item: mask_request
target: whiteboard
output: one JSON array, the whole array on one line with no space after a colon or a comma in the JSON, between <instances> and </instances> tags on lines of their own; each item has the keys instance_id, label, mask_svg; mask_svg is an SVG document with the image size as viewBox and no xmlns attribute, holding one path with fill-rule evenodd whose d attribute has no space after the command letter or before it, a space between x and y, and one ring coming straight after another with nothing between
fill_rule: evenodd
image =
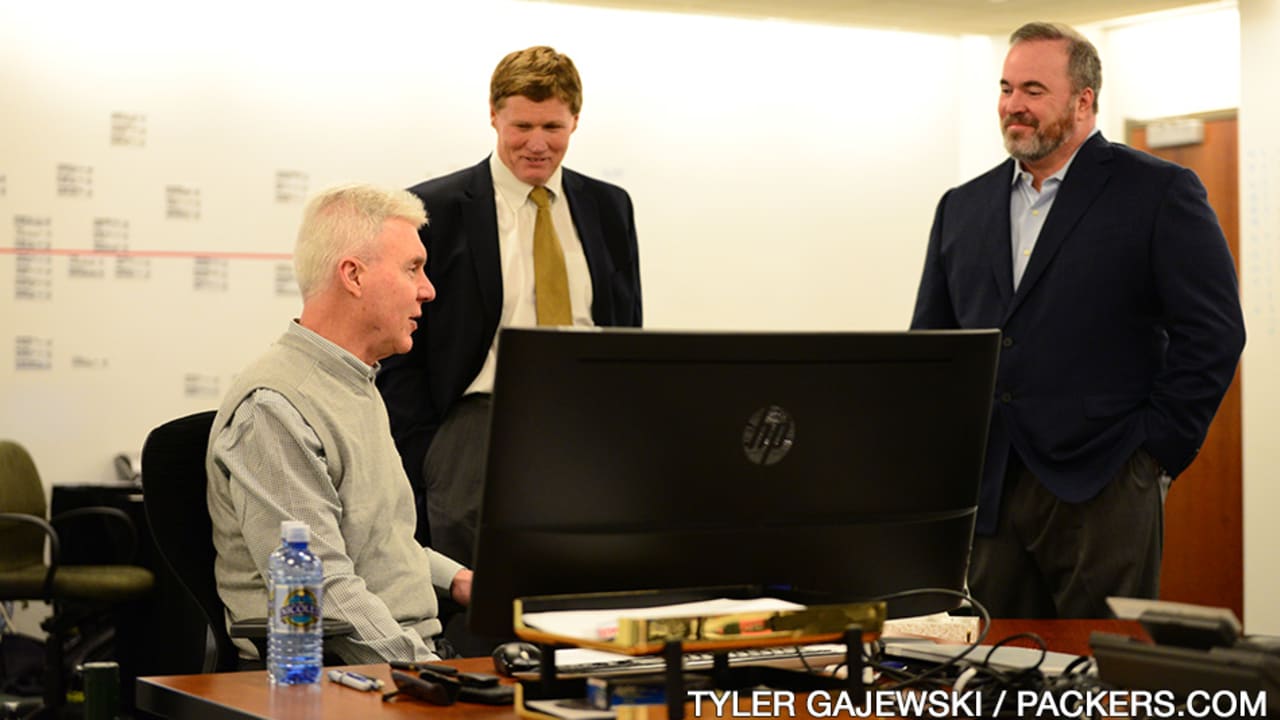
<instances>
[{"instance_id":1,"label":"whiteboard","mask_svg":"<svg viewBox=\"0 0 1280 720\"><path fill-rule=\"evenodd\" d=\"M646 326L685 329L899 329L907 326L934 203L955 180L959 149L947 119L960 104L954 75L964 52L957 38L784 23L510 2L373 4L359 10L284 3L187 8L158 4L85 4L74 12L32 3L0 9L0 302L0 435L25 443L48 483L110 482L115 453L138 453L148 430L170 418L216 406L234 374L274 340L301 308L288 259L305 197L325 187L349 181L403 186L480 161L495 145L487 107L488 75L505 52L544 43L573 56L583 77L586 102L565 165L629 189L637 210Z\"/></svg>"}]
</instances>

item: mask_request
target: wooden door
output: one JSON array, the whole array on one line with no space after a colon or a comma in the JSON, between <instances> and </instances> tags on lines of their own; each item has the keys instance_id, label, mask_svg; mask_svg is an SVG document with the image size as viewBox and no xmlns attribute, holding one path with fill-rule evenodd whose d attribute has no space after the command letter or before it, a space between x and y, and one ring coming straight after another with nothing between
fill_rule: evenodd
<instances>
[{"instance_id":1,"label":"wooden door","mask_svg":"<svg viewBox=\"0 0 1280 720\"><path fill-rule=\"evenodd\" d=\"M1241 402L1239 369L1220 407L1197 459L1175 482L1166 503L1165 541L1160 595L1162 599L1229 608L1243 619L1242 465ZM1236 112L1232 111L1191 116L1204 122L1204 142L1150 150L1147 145L1147 123L1128 123L1127 144L1194 170L1203 182L1230 247L1239 274L1238 148Z\"/></svg>"}]
</instances>

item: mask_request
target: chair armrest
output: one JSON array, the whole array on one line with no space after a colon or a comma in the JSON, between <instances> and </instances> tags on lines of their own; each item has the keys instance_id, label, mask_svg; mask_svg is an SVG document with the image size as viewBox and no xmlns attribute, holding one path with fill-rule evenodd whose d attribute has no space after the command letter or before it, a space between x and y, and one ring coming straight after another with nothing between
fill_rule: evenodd
<instances>
[{"instance_id":1,"label":"chair armrest","mask_svg":"<svg viewBox=\"0 0 1280 720\"><path fill-rule=\"evenodd\" d=\"M230 637L235 638L245 638L249 639L264 638L267 636L267 621L265 617L262 618L250 618L233 622L230 627L229 632Z\"/></svg>"},{"instance_id":2,"label":"chair armrest","mask_svg":"<svg viewBox=\"0 0 1280 720\"><path fill-rule=\"evenodd\" d=\"M246 618L232 623L229 632L230 637L250 639L257 650L260 658L265 662L267 655L267 618ZM326 641L331 639L350 635L354 629L350 622L334 618L324 618L322 624L324 637Z\"/></svg>"},{"instance_id":3,"label":"chair armrest","mask_svg":"<svg viewBox=\"0 0 1280 720\"><path fill-rule=\"evenodd\" d=\"M266 638L268 630L266 618L249 618L233 622L228 633L233 638L244 638L252 640L258 638ZM350 622L334 618L324 618L322 624L324 637L343 637L351 634L354 628Z\"/></svg>"},{"instance_id":4,"label":"chair armrest","mask_svg":"<svg viewBox=\"0 0 1280 720\"><path fill-rule=\"evenodd\" d=\"M249 639L255 647L261 662L265 663L267 658L267 619L263 618L250 618L233 622L228 631L231 638L242 638Z\"/></svg>"},{"instance_id":5,"label":"chair armrest","mask_svg":"<svg viewBox=\"0 0 1280 720\"><path fill-rule=\"evenodd\" d=\"M24 513L0 513L0 521L13 521L33 525L41 529L48 538L50 557L43 584L42 593L45 599L51 598L53 581L58 566L60 554L60 543L57 531L53 528L51 524L42 518Z\"/></svg>"},{"instance_id":6,"label":"chair armrest","mask_svg":"<svg viewBox=\"0 0 1280 720\"><path fill-rule=\"evenodd\" d=\"M117 508L105 506L86 506L63 512L51 518L51 522L60 525L69 521L80 520L92 516L104 516L119 521L127 532L127 551L125 555L125 562L131 563L135 560L138 547L138 539L136 526L128 514Z\"/></svg>"}]
</instances>

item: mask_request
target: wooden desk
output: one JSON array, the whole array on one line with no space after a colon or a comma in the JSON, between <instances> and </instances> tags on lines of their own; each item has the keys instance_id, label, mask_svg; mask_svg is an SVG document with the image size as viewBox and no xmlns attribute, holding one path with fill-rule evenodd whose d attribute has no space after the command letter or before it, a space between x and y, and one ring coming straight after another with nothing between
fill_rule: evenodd
<instances>
[{"instance_id":1,"label":"wooden desk","mask_svg":"<svg viewBox=\"0 0 1280 720\"><path fill-rule=\"evenodd\" d=\"M361 692L325 680L315 686L271 687L264 671L139 678L137 685L137 707L140 713L185 720L238 720L262 718L297 720L369 718L514 718L516 712L509 706L498 707L464 703L442 708L406 697L401 701L383 702L379 692ZM1076 654L1089 654L1088 638L1092 631L1102 631L1146 637L1137 622L1109 620L1004 620L994 622L986 642L990 643L1015 633L1034 632L1044 639L1051 650ZM449 662L467 671L493 672L490 658L469 658ZM388 665L353 666L349 669L382 679L393 689Z\"/></svg>"},{"instance_id":2,"label":"wooden desk","mask_svg":"<svg viewBox=\"0 0 1280 720\"><path fill-rule=\"evenodd\" d=\"M263 718L286 720L336 720L408 718L501 718L508 720L516 715L510 706L492 706L464 703L441 707L408 697L382 702L382 693L395 690L388 664L371 664L343 668L382 679L387 686L381 692L364 692L323 680L317 685L271 687L265 671L256 671L138 678L136 695L138 712L179 720L237 720ZM468 671L493 673L493 664L489 658L469 658L448 662Z\"/></svg>"}]
</instances>

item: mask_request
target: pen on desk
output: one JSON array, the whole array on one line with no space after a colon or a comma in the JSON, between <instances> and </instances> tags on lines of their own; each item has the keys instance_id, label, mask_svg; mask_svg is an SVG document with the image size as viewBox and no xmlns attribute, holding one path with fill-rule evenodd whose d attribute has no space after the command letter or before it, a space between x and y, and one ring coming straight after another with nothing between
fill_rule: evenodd
<instances>
[{"instance_id":1,"label":"pen on desk","mask_svg":"<svg viewBox=\"0 0 1280 720\"><path fill-rule=\"evenodd\" d=\"M384 684L382 680L370 677L350 671L330 670L328 676L331 681L338 683L351 688L363 691L371 691L381 689Z\"/></svg>"}]
</instances>

